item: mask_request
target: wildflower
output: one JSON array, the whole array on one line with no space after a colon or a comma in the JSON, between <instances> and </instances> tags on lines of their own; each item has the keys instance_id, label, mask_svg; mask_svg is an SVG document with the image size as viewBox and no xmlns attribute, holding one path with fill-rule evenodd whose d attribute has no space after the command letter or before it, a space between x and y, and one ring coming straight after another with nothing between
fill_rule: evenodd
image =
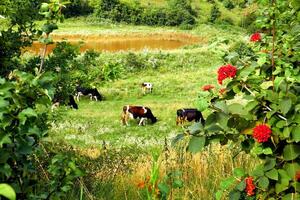
<instances>
[{"instance_id":1,"label":"wildflower","mask_svg":"<svg viewBox=\"0 0 300 200\"><path fill-rule=\"evenodd\" d=\"M254 128L253 129L253 137L258 141L256 142L262 143L268 141L268 140L270 137L272 132L268 125L264 124L260 124L262 125L258 125Z\"/></svg>"},{"instance_id":2,"label":"wildflower","mask_svg":"<svg viewBox=\"0 0 300 200\"><path fill-rule=\"evenodd\" d=\"M224 95L226 92L226 88L221 88L219 91L220 96L221 95Z\"/></svg>"},{"instance_id":3,"label":"wildflower","mask_svg":"<svg viewBox=\"0 0 300 200\"><path fill-rule=\"evenodd\" d=\"M256 42L261 41L261 34L257 32L253 34L252 34L250 38L251 43L252 42Z\"/></svg>"},{"instance_id":4,"label":"wildflower","mask_svg":"<svg viewBox=\"0 0 300 200\"><path fill-rule=\"evenodd\" d=\"M143 189L145 186L145 181L142 181L138 183L137 186L139 189Z\"/></svg>"},{"instance_id":5,"label":"wildflower","mask_svg":"<svg viewBox=\"0 0 300 200\"><path fill-rule=\"evenodd\" d=\"M236 76L237 68L229 64L225 66L221 66L218 70L218 80L219 84L222 84L222 81L227 78L232 78Z\"/></svg>"},{"instance_id":6,"label":"wildflower","mask_svg":"<svg viewBox=\"0 0 300 200\"><path fill-rule=\"evenodd\" d=\"M296 181L300 182L300 171L299 169L296 173L295 178Z\"/></svg>"},{"instance_id":7,"label":"wildflower","mask_svg":"<svg viewBox=\"0 0 300 200\"><path fill-rule=\"evenodd\" d=\"M250 177L245 178L246 186L245 190L247 194L247 196L251 196L255 194L254 191L256 188L253 182L253 177L250 176Z\"/></svg>"},{"instance_id":8,"label":"wildflower","mask_svg":"<svg viewBox=\"0 0 300 200\"><path fill-rule=\"evenodd\" d=\"M204 85L202 88L203 91L209 91L215 87L212 85Z\"/></svg>"}]
</instances>

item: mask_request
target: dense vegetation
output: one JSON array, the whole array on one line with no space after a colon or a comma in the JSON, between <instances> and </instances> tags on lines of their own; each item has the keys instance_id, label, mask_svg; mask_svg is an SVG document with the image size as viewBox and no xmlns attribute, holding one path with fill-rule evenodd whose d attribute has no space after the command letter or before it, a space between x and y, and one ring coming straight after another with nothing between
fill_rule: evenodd
<instances>
[{"instance_id":1,"label":"dense vegetation","mask_svg":"<svg viewBox=\"0 0 300 200\"><path fill-rule=\"evenodd\" d=\"M299 194L299 41L299 3L295 0L284 2L249 1L245 0L202 1L180 0L157 1L155 5L148 1L112 0L91 1L73 0L65 4L59 1L5 0L0 3L0 71L0 195L10 199L125 199L211 199L215 198L248 199L297 199ZM74 26L97 34L109 27L116 32L120 30L129 34L138 28L148 34L158 30L184 32L176 28L143 27L138 25L163 26L179 26L202 38L201 42L178 50L106 53L90 50L80 54L79 47L64 41L58 42L52 53L46 56L45 50L53 41L50 35L73 31ZM150 107L159 120L156 124L139 127L133 121L127 128L120 125L120 109L126 104L142 104ZM102 102L91 102L84 98L79 103L79 111L62 107L52 112L50 107L55 99L66 106L77 84L89 87L97 87L106 99ZM196 123L189 127L180 127L175 125L176 108L195 107L202 111L206 119L206 126ZM30 45L37 39L44 45L42 55L22 54L22 48ZM143 95L138 87L142 81L151 81L155 85L153 94ZM78 19L68 19L66 25L59 23L64 20L63 12L66 17L90 16ZM259 32L252 35L249 42L245 33L254 29ZM218 71L218 86L207 85L217 80L217 68L222 65ZM257 17L258 30L253 24ZM35 26L37 18L42 20ZM252 159L247 153L255 154ZM210 145L217 141L220 145ZM239 25L245 29L232 25ZM240 17L243 10L244 16Z\"/></svg>"}]
</instances>

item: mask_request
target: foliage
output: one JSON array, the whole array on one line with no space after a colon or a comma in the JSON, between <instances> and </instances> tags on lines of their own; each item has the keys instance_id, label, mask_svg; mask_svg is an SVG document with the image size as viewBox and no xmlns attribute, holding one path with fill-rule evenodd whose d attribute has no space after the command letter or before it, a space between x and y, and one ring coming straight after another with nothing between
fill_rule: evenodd
<instances>
[{"instance_id":1,"label":"foliage","mask_svg":"<svg viewBox=\"0 0 300 200\"><path fill-rule=\"evenodd\" d=\"M223 1L223 3L224 7L228 9L229 10L233 9L234 7L235 9L235 6L231 0L227 0Z\"/></svg>"},{"instance_id":2,"label":"foliage","mask_svg":"<svg viewBox=\"0 0 300 200\"><path fill-rule=\"evenodd\" d=\"M221 11L220 13L218 6L215 4L214 4L211 10L209 22L210 22L214 23L221 15Z\"/></svg>"},{"instance_id":3,"label":"foliage","mask_svg":"<svg viewBox=\"0 0 300 200\"><path fill-rule=\"evenodd\" d=\"M111 1L109 0L102 0L99 5L95 12L96 16L100 18L110 19L114 22L122 22L136 24L157 25L178 26L176 25L187 24L194 25L195 23L196 12L192 9L190 0L175 0L169 1L168 7L164 8L155 8L145 7L141 6L138 2L129 3L121 2L118 0Z\"/></svg>"},{"instance_id":4,"label":"foliage","mask_svg":"<svg viewBox=\"0 0 300 200\"><path fill-rule=\"evenodd\" d=\"M5 29L1 27L0 32L0 72L1 76L6 76L13 70L18 68L18 64L17 60L13 59L21 55L21 47L25 47L31 45L34 38L34 34L29 33L36 33L37 30L35 29L33 21L38 18L39 5L41 1L31 0L5 0L0 2L0 15L6 17L8 22L7 28Z\"/></svg>"},{"instance_id":5,"label":"foliage","mask_svg":"<svg viewBox=\"0 0 300 200\"><path fill-rule=\"evenodd\" d=\"M57 78L50 70L46 71L42 71L43 67L43 62L37 63L45 58L32 58L29 63L22 63L19 57L21 51L21 47L31 44L32 40L36 35L32 20L38 13L35 8L36 4L30 0L14 2L6 1L7 8L4 13L11 21L11 25L7 31L1 31L0 43L2 48L8 52L0 55L3 62L3 66L1 66L0 93L0 152L1 156L0 167L0 183L4 182L10 185L16 193L17 199L33 199L31 198L48 199L56 195L60 197L65 196L71 185L74 178L80 175L75 163L61 156L54 157L53 163L49 165L49 173L53 179L51 183L48 180L44 182L38 178L36 162L36 153L38 152L41 139L45 137L50 126L49 121L50 112L49 111L50 104L55 92L55 79ZM39 11L48 19L39 33L45 32L46 37L40 38L46 45L50 43L49 35L57 26L54 20L61 19L59 12L63 5L57 0L53 0L49 3L43 3ZM1 185L0 194L2 194L6 191L7 198L14 199L14 194L7 185ZM57 163L64 162L69 166L58 166ZM67 173L57 173L63 169Z\"/></svg>"},{"instance_id":6,"label":"foliage","mask_svg":"<svg viewBox=\"0 0 300 200\"><path fill-rule=\"evenodd\" d=\"M300 110L299 89L300 85L299 78L299 42L300 32L299 15L295 15L300 9L299 1L274 1L259 1L261 8L257 23L260 30L264 30L266 34L252 36L249 45L252 50L245 51L240 54L236 52L228 55L228 60L239 68L235 77L227 76L225 83L219 83L226 88L226 92L222 94L215 93L210 105L210 113L203 128L200 124L191 127L190 133L202 139L205 143L200 140L196 145L193 141L193 146L197 145L199 150L214 141L218 141L222 144L227 144L229 140L241 145L241 150L255 155L262 160L262 164L258 165L253 171L247 174L242 170L236 169L233 176L221 183L220 190L216 195L217 199L221 199L224 194L228 194L230 199L291 199L293 195L297 199L299 192L299 183L296 175L300 169L299 162L300 157L299 134L299 123ZM219 76L224 74L219 70Z\"/></svg>"},{"instance_id":7,"label":"foliage","mask_svg":"<svg viewBox=\"0 0 300 200\"><path fill-rule=\"evenodd\" d=\"M66 105L68 102L70 94L74 94L75 91L76 81L71 75L72 70L75 70L77 66L76 65L72 65L73 61L79 53L79 48L64 41L56 43L56 47L53 49L53 53L49 55L45 61L44 68L45 71L52 72L55 78L53 84L55 88L54 97L54 101L58 101Z\"/></svg>"},{"instance_id":8,"label":"foliage","mask_svg":"<svg viewBox=\"0 0 300 200\"><path fill-rule=\"evenodd\" d=\"M86 0L70 0L70 2L68 6L63 10L63 13L66 18L71 17L84 16L92 13L93 12L93 8L88 4L90 3Z\"/></svg>"}]
</instances>

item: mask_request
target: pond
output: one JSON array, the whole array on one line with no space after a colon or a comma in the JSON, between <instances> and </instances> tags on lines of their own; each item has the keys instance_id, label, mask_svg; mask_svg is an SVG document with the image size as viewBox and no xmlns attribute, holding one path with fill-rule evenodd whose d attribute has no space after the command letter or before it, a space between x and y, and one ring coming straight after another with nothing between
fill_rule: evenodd
<instances>
[{"instance_id":1,"label":"pond","mask_svg":"<svg viewBox=\"0 0 300 200\"><path fill-rule=\"evenodd\" d=\"M119 35L115 34L111 35L78 35L74 34L64 35L52 35L55 42L59 41L66 40L73 44L81 44L80 50L81 52L85 51L89 49L93 49L97 51L105 51L112 52L133 50L134 51L138 51L146 49L153 50L159 49L162 50L169 50L176 49L182 47L186 45L196 44L202 40L201 38L189 34L171 33L164 33L142 34L133 33L131 34L125 34ZM41 53L44 46L38 42L34 42L32 46L26 49L26 51L30 51L37 54ZM47 47L47 53L51 52L55 45L56 44L52 44Z\"/></svg>"}]
</instances>

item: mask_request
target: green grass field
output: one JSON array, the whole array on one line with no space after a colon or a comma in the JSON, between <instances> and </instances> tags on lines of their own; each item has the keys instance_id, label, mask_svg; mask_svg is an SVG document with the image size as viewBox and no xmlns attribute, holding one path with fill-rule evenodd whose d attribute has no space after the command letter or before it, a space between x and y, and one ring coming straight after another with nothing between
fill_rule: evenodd
<instances>
[{"instance_id":1,"label":"green grass field","mask_svg":"<svg viewBox=\"0 0 300 200\"><path fill-rule=\"evenodd\" d=\"M179 189L174 189L168 199L213 199L221 179L231 174L234 167L254 164L248 156L242 155L233 160L232 156L237 151L229 147L212 146L201 154L191 155L187 153L182 154L186 144L184 142L176 148L171 148L170 144L174 136L184 131L183 127L175 125L176 110L180 108L195 107L198 94L204 84L217 84L217 68L223 64L222 57L230 48L233 43L247 38L244 31L236 27L201 25L190 31L183 31L176 28L135 26L127 25L112 25L101 27L94 24L86 25L83 19L72 19L63 24L56 34L129 34L138 32L146 35L155 32L169 32L193 34L203 38L202 42L176 50L162 51L133 52L139 57L146 54L153 58L159 58L161 63L157 69L146 69L132 73L123 73L121 77L114 81L95 83L99 91L105 96L105 100L100 102L91 101L87 98L83 98L79 103L79 110L61 108L58 112L62 114L54 124L46 140L55 143L59 146L72 146L78 158L81 167L85 169L87 173L82 182L84 189L84 199L146 199L147 189L138 187L140 183L144 181L146 177L151 175L152 157L153 152L160 152L159 167L159 182L169 171L176 170L182 172L183 187ZM129 126L121 125L121 114L123 106L128 105L142 105L150 107L153 113L158 119L157 123L139 127L137 121L131 121ZM100 60L111 59L122 59L127 52L101 53ZM152 94L143 95L139 85L145 81L154 83L154 89ZM170 151L166 154L165 138ZM70 199L79 194L75 191L70 195ZM204 117L209 113L204 112Z\"/></svg>"}]
</instances>

